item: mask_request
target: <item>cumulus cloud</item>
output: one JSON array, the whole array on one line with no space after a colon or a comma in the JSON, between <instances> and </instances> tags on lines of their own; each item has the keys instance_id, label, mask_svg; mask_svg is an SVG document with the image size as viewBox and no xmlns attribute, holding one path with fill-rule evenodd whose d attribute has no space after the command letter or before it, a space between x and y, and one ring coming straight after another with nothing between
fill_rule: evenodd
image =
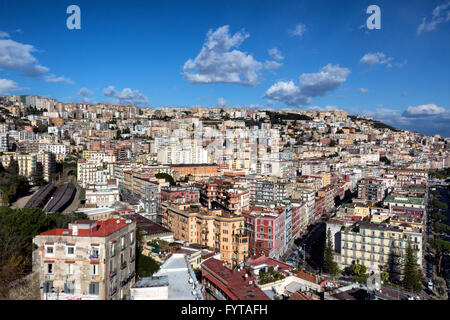
<instances>
[{"instance_id":1,"label":"cumulus cloud","mask_svg":"<svg viewBox=\"0 0 450 320\"><path fill-rule=\"evenodd\" d=\"M289 33L292 35L300 37L306 32L306 26L304 24L300 23L298 23L295 27L294 29L289 30Z\"/></svg>"},{"instance_id":2,"label":"cumulus cloud","mask_svg":"<svg viewBox=\"0 0 450 320\"><path fill-rule=\"evenodd\" d=\"M24 44L14 41L10 39L4 39L0 41L0 67L9 70L14 70L21 71L23 76L24 75L33 77L42 75L48 72L51 69L38 64L38 60L31 53L37 50L31 45Z\"/></svg>"},{"instance_id":3,"label":"cumulus cloud","mask_svg":"<svg viewBox=\"0 0 450 320\"><path fill-rule=\"evenodd\" d=\"M280 51L275 47L268 50L268 55L274 59L279 60L283 60L284 58L284 57Z\"/></svg>"},{"instance_id":4,"label":"cumulus cloud","mask_svg":"<svg viewBox=\"0 0 450 320\"><path fill-rule=\"evenodd\" d=\"M307 111L308 110L313 111L340 111L343 110L338 107L339 106L334 106L329 105L322 107L318 106L314 106L308 107Z\"/></svg>"},{"instance_id":5,"label":"cumulus cloud","mask_svg":"<svg viewBox=\"0 0 450 320\"><path fill-rule=\"evenodd\" d=\"M368 89L364 88L360 88L358 89L360 93L367 93L370 91Z\"/></svg>"},{"instance_id":6,"label":"cumulus cloud","mask_svg":"<svg viewBox=\"0 0 450 320\"><path fill-rule=\"evenodd\" d=\"M93 92L90 90L86 88L81 88L78 93L80 96L87 97L93 96Z\"/></svg>"},{"instance_id":7,"label":"cumulus cloud","mask_svg":"<svg viewBox=\"0 0 450 320\"><path fill-rule=\"evenodd\" d=\"M70 79L63 76L60 76L58 77L53 74L50 74L43 77L44 81L49 82L57 83L58 82L68 83L69 84L73 84L73 80Z\"/></svg>"},{"instance_id":8,"label":"cumulus cloud","mask_svg":"<svg viewBox=\"0 0 450 320\"><path fill-rule=\"evenodd\" d=\"M11 80L7 79L0 79L0 95L4 95L8 94L12 91L18 90L20 89L17 83Z\"/></svg>"},{"instance_id":9,"label":"cumulus cloud","mask_svg":"<svg viewBox=\"0 0 450 320\"><path fill-rule=\"evenodd\" d=\"M270 87L265 93L264 98L268 98L272 100L283 102L287 105L292 106L301 106L306 105L311 103L311 98L304 96L301 92L300 88L295 85L293 81L279 81Z\"/></svg>"},{"instance_id":10,"label":"cumulus cloud","mask_svg":"<svg viewBox=\"0 0 450 320\"><path fill-rule=\"evenodd\" d=\"M323 96L329 91L335 90L337 88L346 80L351 71L346 68L342 68L338 65L334 65L328 64L321 69L319 73L305 73L299 76L300 85L296 86L293 81L280 81L271 86L265 93L264 98L283 102L290 106L301 106L310 104L312 100L311 97Z\"/></svg>"},{"instance_id":11,"label":"cumulus cloud","mask_svg":"<svg viewBox=\"0 0 450 320\"><path fill-rule=\"evenodd\" d=\"M438 105L432 104L425 104L427 105L411 106L410 106L404 111L403 116L410 117L428 116L432 116L448 114L448 112L445 108L437 106Z\"/></svg>"},{"instance_id":12,"label":"cumulus cloud","mask_svg":"<svg viewBox=\"0 0 450 320\"><path fill-rule=\"evenodd\" d=\"M450 137L450 128L447 123L450 119L450 111L442 107L439 107L433 104L427 105L411 106L402 112L401 110L385 108L379 108L374 111L366 111L362 113L371 116L375 119L397 128L407 130L415 131L430 135L439 134L446 137Z\"/></svg>"},{"instance_id":13,"label":"cumulus cloud","mask_svg":"<svg viewBox=\"0 0 450 320\"><path fill-rule=\"evenodd\" d=\"M430 20L428 20L425 16L422 20L422 23L418 26L417 33L417 35L419 35L423 32L427 32L432 31L437 29L437 26L443 23L450 21L450 0L446 3L438 6L433 10L432 15Z\"/></svg>"},{"instance_id":14,"label":"cumulus cloud","mask_svg":"<svg viewBox=\"0 0 450 320\"><path fill-rule=\"evenodd\" d=\"M0 38L8 38L10 37L9 33L5 32L0 30Z\"/></svg>"},{"instance_id":15,"label":"cumulus cloud","mask_svg":"<svg viewBox=\"0 0 450 320\"><path fill-rule=\"evenodd\" d=\"M269 70L272 71L276 69L277 68L281 67L284 64L274 61L267 61L267 59L264 63L264 68Z\"/></svg>"},{"instance_id":16,"label":"cumulus cloud","mask_svg":"<svg viewBox=\"0 0 450 320\"><path fill-rule=\"evenodd\" d=\"M252 86L256 85L258 78L258 70L262 68L262 64L254 59L252 55L246 53L232 48L238 48L250 35L245 32L238 32L233 35L230 34L228 24L214 31L210 29L207 34L207 38L199 54L194 60L190 59L185 62L183 69L185 78L190 82L195 84L216 83L233 83L248 86Z\"/></svg>"},{"instance_id":17,"label":"cumulus cloud","mask_svg":"<svg viewBox=\"0 0 450 320\"><path fill-rule=\"evenodd\" d=\"M110 86L103 89L103 95L105 96L114 98L114 104L125 105L135 105L150 104L150 101L141 93L137 90L133 90L129 88L125 88L120 92L116 90L114 86Z\"/></svg>"},{"instance_id":18,"label":"cumulus cloud","mask_svg":"<svg viewBox=\"0 0 450 320\"><path fill-rule=\"evenodd\" d=\"M380 64L384 64L388 63L394 59L390 57L386 57L386 55L385 54L381 52L376 52L378 53L368 53L363 56L360 60L361 65L362 64L373 65Z\"/></svg>"},{"instance_id":19,"label":"cumulus cloud","mask_svg":"<svg viewBox=\"0 0 450 320\"><path fill-rule=\"evenodd\" d=\"M94 93L90 90L86 88L81 88L78 93L78 95L82 97L82 102L87 103L92 103L92 100L89 98L92 97Z\"/></svg>"}]
</instances>

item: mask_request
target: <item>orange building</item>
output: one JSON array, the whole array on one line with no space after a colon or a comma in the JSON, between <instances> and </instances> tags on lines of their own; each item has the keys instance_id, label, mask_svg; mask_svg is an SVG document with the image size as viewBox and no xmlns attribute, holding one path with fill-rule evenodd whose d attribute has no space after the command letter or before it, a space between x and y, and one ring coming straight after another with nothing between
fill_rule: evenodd
<instances>
[{"instance_id":1,"label":"orange building","mask_svg":"<svg viewBox=\"0 0 450 320\"><path fill-rule=\"evenodd\" d=\"M209 177L213 176L217 176L217 165L215 164L179 164L177 165L172 165L170 166L172 171L178 173L179 177L183 177L188 175L195 176L209 176Z\"/></svg>"}]
</instances>

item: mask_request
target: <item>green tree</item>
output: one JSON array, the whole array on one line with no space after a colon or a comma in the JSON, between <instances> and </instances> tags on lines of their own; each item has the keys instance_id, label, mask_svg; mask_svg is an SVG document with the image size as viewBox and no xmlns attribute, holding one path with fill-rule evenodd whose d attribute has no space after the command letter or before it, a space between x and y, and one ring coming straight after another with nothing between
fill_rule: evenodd
<instances>
[{"instance_id":1,"label":"green tree","mask_svg":"<svg viewBox=\"0 0 450 320\"><path fill-rule=\"evenodd\" d=\"M446 210L448 209L448 205L445 203L434 199L432 202L433 207L437 209Z\"/></svg>"},{"instance_id":2,"label":"green tree","mask_svg":"<svg viewBox=\"0 0 450 320\"><path fill-rule=\"evenodd\" d=\"M438 274L440 274L441 267L442 263L443 255L445 251L449 252L450 250L450 242L437 238L435 238L429 241L429 242L432 247L436 252L436 257L438 261L437 265L438 267Z\"/></svg>"},{"instance_id":3,"label":"green tree","mask_svg":"<svg viewBox=\"0 0 450 320\"><path fill-rule=\"evenodd\" d=\"M408 241L406 250L406 254L404 263L403 280L403 285L406 289L411 290L418 292L422 290L421 276L418 269L417 258L416 252L412 247L410 241Z\"/></svg>"},{"instance_id":4,"label":"green tree","mask_svg":"<svg viewBox=\"0 0 450 320\"><path fill-rule=\"evenodd\" d=\"M170 175L166 173L159 173L155 174L155 177L159 179L164 179L169 182L171 186L176 186L176 183L173 177Z\"/></svg>"},{"instance_id":5,"label":"green tree","mask_svg":"<svg viewBox=\"0 0 450 320\"><path fill-rule=\"evenodd\" d=\"M324 257L323 262L323 270L324 272L334 276L338 274L338 269L337 264L334 260L333 253L333 247L331 229L328 229L327 234L325 241Z\"/></svg>"},{"instance_id":6,"label":"green tree","mask_svg":"<svg viewBox=\"0 0 450 320\"><path fill-rule=\"evenodd\" d=\"M380 161L385 163L386 165L390 165L391 163L391 162L386 156L382 156L380 159Z\"/></svg>"}]
</instances>

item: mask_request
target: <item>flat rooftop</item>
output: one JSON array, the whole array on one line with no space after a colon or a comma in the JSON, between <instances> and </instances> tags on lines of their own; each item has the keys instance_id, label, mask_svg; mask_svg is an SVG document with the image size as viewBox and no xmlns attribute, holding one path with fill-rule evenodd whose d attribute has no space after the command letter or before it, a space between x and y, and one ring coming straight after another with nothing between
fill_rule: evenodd
<instances>
[{"instance_id":1,"label":"flat rooftop","mask_svg":"<svg viewBox=\"0 0 450 320\"><path fill-rule=\"evenodd\" d=\"M157 273L154 274L154 277L168 276L167 277L169 283L168 294L168 300L196 300L196 296L192 295L193 288L193 284L189 283L189 280L191 277L184 254L174 254L163 263Z\"/></svg>"}]
</instances>

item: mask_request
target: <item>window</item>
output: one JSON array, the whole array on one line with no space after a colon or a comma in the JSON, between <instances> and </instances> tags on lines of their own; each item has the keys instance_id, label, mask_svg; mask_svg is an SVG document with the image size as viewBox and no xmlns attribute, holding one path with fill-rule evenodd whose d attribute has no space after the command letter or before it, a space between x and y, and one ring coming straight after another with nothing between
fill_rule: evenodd
<instances>
[{"instance_id":1,"label":"window","mask_svg":"<svg viewBox=\"0 0 450 320\"><path fill-rule=\"evenodd\" d=\"M73 282L66 282L64 285L64 293L73 294L75 290L74 291L75 283Z\"/></svg>"},{"instance_id":2,"label":"window","mask_svg":"<svg viewBox=\"0 0 450 320\"><path fill-rule=\"evenodd\" d=\"M91 282L89 285L89 294L94 295L98 295L99 293L99 283L97 282Z\"/></svg>"},{"instance_id":3,"label":"window","mask_svg":"<svg viewBox=\"0 0 450 320\"><path fill-rule=\"evenodd\" d=\"M45 256L50 257L54 257L54 246L52 245L45 245Z\"/></svg>"},{"instance_id":4,"label":"window","mask_svg":"<svg viewBox=\"0 0 450 320\"><path fill-rule=\"evenodd\" d=\"M52 292L53 288L54 288L53 285L53 281L47 281L43 283L43 291L44 293L48 293Z\"/></svg>"},{"instance_id":5,"label":"window","mask_svg":"<svg viewBox=\"0 0 450 320\"><path fill-rule=\"evenodd\" d=\"M125 247L125 237L121 237L121 249L124 249Z\"/></svg>"},{"instance_id":6,"label":"window","mask_svg":"<svg viewBox=\"0 0 450 320\"><path fill-rule=\"evenodd\" d=\"M98 276L99 272L98 268L99 268L98 264L91 264L91 269L92 275L96 276L97 274Z\"/></svg>"},{"instance_id":7,"label":"window","mask_svg":"<svg viewBox=\"0 0 450 320\"><path fill-rule=\"evenodd\" d=\"M52 263L48 263L47 266L47 273L49 274L53 274L53 265Z\"/></svg>"},{"instance_id":8,"label":"window","mask_svg":"<svg viewBox=\"0 0 450 320\"><path fill-rule=\"evenodd\" d=\"M74 264L72 263L67 263L66 265L67 273L68 275L72 275L74 271Z\"/></svg>"},{"instance_id":9,"label":"window","mask_svg":"<svg viewBox=\"0 0 450 320\"><path fill-rule=\"evenodd\" d=\"M92 246L94 247L91 247L91 251L90 258L93 259L97 259L99 258L100 248L96 246Z\"/></svg>"},{"instance_id":10,"label":"window","mask_svg":"<svg viewBox=\"0 0 450 320\"><path fill-rule=\"evenodd\" d=\"M66 249L66 255L69 256L74 256L75 254L75 247L73 246L67 246Z\"/></svg>"},{"instance_id":11,"label":"window","mask_svg":"<svg viewBox=\"0 0 450 320\"><path fill-rule=\"evenodd\" d=\"M110 244L110 255L111 257L115 256L115 244L116 243L112 242Z\"/></svg>"}]
</instances>

